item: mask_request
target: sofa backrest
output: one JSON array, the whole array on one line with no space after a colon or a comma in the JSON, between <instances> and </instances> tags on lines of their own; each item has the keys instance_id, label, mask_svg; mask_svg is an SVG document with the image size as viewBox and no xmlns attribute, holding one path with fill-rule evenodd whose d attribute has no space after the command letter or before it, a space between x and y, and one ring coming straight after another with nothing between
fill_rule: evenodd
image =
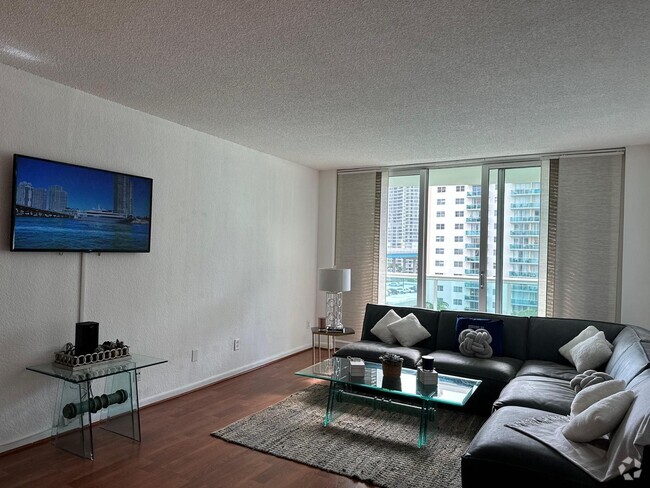
<instances>
[{"instance_id":1,"label":"sofa backrest","mask_svg":"<svg viewBox=\"0 0 650 488\"><path fill-rule=\"evenodd\" d=\"M438 319L440 312L414 307L395 307L387 305L367 304L365 313L361 340L382 341L369 331L371 328L392 309L402 318L411 313L415 315L421 324L432 336L413 346L432 350L436 349L436 340L438 328Z\"/></svg>"},{"instance_id":2,"label":"sofa backrest","mask_svg":"<svg viewBox=\"0 0 650 488\"><path fill-rule=\"evenodd\" d=\"M623 379L627 384L634 378L642 372L650 367L650 343L641 339L650 335L650 331L634 326L626 326L617 336L614 341L614 349L612 355L605 368L605 372L617 379Z\"/></svg>"},{"instance_id":3,"label":"sofa backrest","mask_svg":"<svg viewBox=\"0 0 650 488\"><path fill-rule=\"evenodd\" d=\"M457 350L456 325L457 316L467 317L486 318L496 320L503 320L504 328L503 356L526 360L526 341L528 329L528 317L521 317L486 313L451 311L441 311L438 326L437 349L452 350Z\"/></svg>"},{"instance_id":4,"label":"sofa backrest","mask_svg":"<svg viewBox=\"0 0 650 488\"><path fill-rule=\"evenodd\" d=\"M527 359L551 361L562 364L570 364L559 352L559 348L571 340L587 327L591 325L604 332L606 338L611 344L625 326L621 324L577 319L570 319L543 317L531 317L529 327L528 338Z\"/></svg>"}]
</instances>

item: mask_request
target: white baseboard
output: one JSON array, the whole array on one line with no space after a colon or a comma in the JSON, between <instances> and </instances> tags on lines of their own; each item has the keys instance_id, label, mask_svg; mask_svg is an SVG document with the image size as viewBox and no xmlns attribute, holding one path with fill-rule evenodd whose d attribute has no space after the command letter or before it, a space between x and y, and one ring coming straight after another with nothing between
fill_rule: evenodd
<instances>
[{"instance_id":1,"label":"white baseboard","mask_svg":"<svg viewBox=\"0 0 650 488\"><path fill-rule=\"evenodd\" d=\"M260 360L253 363L236 368L181 387L139 400L140 407L142 407L166 400L197 389L258 368L272 362L305 350L311 349L311 344L306 344L284 352ZM32 434L14 441L0 445L0 453L12 450L52 437L52 428L47 430Z\"/></svg>"},{"instance_id":2,"label":"white baseboard","mask_svg":"<svg viewBox=\"0 0 650 488\"><path fill-rule=\"evenodd\" d=\"M306 344L276 355L230 370L178 388L162 393L142 399L142 397L139 402L141 407L157 403L168 399L209 385L258 368L276 360L280 359L305 350L311 349L311 345Z\"/></svg>"}]
</instances>

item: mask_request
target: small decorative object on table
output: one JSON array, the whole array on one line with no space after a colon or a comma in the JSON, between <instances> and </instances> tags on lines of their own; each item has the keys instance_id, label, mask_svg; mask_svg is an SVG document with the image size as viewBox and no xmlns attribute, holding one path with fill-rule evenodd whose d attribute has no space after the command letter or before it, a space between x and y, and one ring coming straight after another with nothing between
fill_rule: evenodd
<instances>
[{"instance_id":1,"label":"small decorative object on table","mask_svg":"<svg viewBox=\"0 0 650 488\"><path fill-rule=\"evenodd\" d=\"M426 355L422 357L422 361L421 365L417 370L417 380L424 385L437 385L438 381L438 374L434 367L434 360L433 356Z\"/></svg>"},{"instance_id":2,"label":"small decorative object on table","mask_svg":"<svg viewBox=\"0 0 650 488\"><path fill-rule=\"evenodd\" d=\"M77 355L74 347L72 343L67 343L62 351L55 353L55 366L74 371L86 368L92 365L116 359L123 359L129 356L129 346L124 344L121 340L116 340L115 342L107 341L97 347L93 353Z\"/></svg>"},{"instance_id":3,"label":"small decorative object on table","mask_svg":"<svg viewBox=\"0 0 650 488\"><path fill-rule=\"evenodd\" d=\"M397 377L401 376L401 372L403 361L402 357L393 353L385 353L379 357L380 362L381 360L383 374L384 376L393 377Z\"/></svg>"},{"instance_id":4,"label":"small decorative object on table","mask_svg":"<svg viewBox=\"0 0 650 488\"><path fill-rule=\"evenodd\" d=\"M350 376L355 376L355 377L359 376L363 377L365 374L365 362L361 358L353 357L348 357L350 365Z\"/></svg>"}]
</instances>

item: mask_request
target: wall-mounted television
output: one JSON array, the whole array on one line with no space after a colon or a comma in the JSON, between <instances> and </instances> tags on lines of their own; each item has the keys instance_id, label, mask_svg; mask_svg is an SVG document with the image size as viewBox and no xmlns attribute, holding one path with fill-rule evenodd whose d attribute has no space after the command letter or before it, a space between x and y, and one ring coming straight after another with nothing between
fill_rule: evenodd
<instances>
[{"instance_id":1,"label":"wall-mounted television","mask_svg":"<svg viewBox=\"0 0 650 488\"><path fill-rule=\"evenodd\" d=\"M150 252L151 234L152 190L153 180L149 178L15 154L14 160L11 232L11 251L102 252Z\"/></svg>"}]
</instances>

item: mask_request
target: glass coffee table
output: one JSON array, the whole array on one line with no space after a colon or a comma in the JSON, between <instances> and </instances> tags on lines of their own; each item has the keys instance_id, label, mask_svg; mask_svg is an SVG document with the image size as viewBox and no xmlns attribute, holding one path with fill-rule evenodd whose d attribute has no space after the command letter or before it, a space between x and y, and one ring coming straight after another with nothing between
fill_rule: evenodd
<instances>
[{"instance_id":1,"label":"glass coffee table","mask_svg":"<svg viewBox=\"0 0 650 488\"><path fill-rule=\"evenodd\" d=\"M420 417L418 447L424 446L427 441L428 422L434 420L436 403L458 406L464 406L482 381L454 376L439 374L437 385L432 386L423 384L417 380L415 369L402 368L401 377L384 377L381 364L365 362L365 376L351 376L348 358L333 357L295 373L296 375L329 381L329 395L323 423L325 427L336 419L335 404L344 402L367 406L376 409L401 413Z\"/></svg>"}]
</instances>

